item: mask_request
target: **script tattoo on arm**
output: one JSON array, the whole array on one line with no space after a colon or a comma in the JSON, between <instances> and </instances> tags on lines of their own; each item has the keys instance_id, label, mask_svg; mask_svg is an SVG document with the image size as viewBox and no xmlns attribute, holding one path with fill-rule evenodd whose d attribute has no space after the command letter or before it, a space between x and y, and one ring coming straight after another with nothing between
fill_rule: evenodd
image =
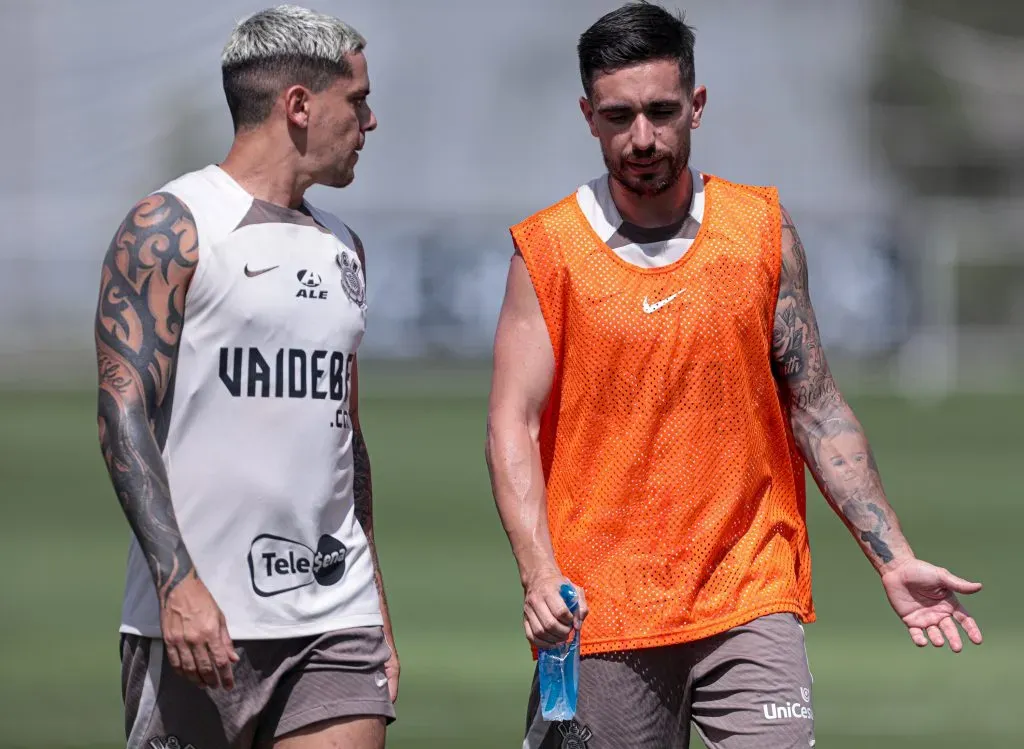
<instances>
[{"instance_id":1,"label":"script tattoo on arm","mask_svg":"<svg viewBox=\"0 0 1024 749\"><path fill-rule=\"evenodd\" d=\"M783 209L781 278L772 341L772 364L789 416L795 440L822 494L855 536L873 565L879 570L894 561L910 554L909 546L902 534L895 514L886 499L877 464L863 429L850 407L837 388L824 353L814 311L810 300L806 254L790 215Z\"/></svg>"},{"instance_id":2,"label":"script tattoo on arm","mask_svg":"<svg viewBox=\"0 0 1024 749\"><path fill-rule=\"evenodd\" d=\"M101 285L94 328L98 372L97 423L102 454L119 502L146 558L163 607L170 592L187 577L195 574L193 563L185 547L173 511L167 477L161 454L170 412L173 375L183 320L185 294L197 263L197 230L189 209L171 194L157 193L139 202L120 225L107 251L101 270Z\"/></svg>"}]
</instances>

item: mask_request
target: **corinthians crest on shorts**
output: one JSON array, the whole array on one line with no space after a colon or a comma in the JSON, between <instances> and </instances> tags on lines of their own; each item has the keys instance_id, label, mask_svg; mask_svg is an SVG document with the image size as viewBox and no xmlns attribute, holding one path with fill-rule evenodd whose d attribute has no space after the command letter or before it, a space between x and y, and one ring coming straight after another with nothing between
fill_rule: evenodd
<instances>
[{"instance_id":1,"label":"corinthians crest on shorts","mask_svg":"<svg viewBox=\"0 0 1024 749\"><path fill-rule=\"evenodd\" d=\"M563 740L561 745L562 749L587 749L589 740L594 735L590 728L581 724L574 719L568 722L562 722L558 724L558 730L563 735Z\"/></svg>"},{"instance_id":2,"label":"corinthians crest on shorts","mask_svg":"<svg viewBox=\"0 0 1024 749\"><path fill-rule=\"evenodd\" d=\"M338 262L342 272L342 287L349 299L358 306L365 308L365 284L358 257L346 250L338 252Z\"/></svg>"}]
</instances>

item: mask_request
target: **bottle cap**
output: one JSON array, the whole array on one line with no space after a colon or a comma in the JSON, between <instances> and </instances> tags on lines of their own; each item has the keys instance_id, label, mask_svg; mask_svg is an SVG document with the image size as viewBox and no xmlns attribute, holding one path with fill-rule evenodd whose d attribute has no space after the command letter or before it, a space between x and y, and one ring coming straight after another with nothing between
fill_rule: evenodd
<instances>
[{"instance_id":1,"label":"bottle cap","mask_svg":"<svg viewBox=\"0 0 1024 749\"><path fill-rule=\"evenodd\" d=\"M571 612L575 612L577 610L579 603L579 598L575 587L568 583L563 583L560 588L560 594L563 600Z\"/></svg>"}]
</instances>

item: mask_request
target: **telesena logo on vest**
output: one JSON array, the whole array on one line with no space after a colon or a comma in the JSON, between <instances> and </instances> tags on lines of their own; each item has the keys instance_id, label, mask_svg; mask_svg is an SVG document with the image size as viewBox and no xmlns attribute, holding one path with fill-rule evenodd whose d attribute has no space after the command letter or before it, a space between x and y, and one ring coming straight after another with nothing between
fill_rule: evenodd
<instances>
[{"instance_id":1,"label":"telesena logo on vest","mask_svg":"<svg viewBox=\"0 0 1024 749\"><path fill-rule=\"evenodd\" d=\"M199 245L198 263L186 297L178 358L170 393L169 417L156 430L167 473L176 517L198 573L222 609L233 639L259 639L308 636L336 629L382 624L367 539L354 513L352 431L349 413L358 351L366 326L365 278L360 246L340 220L305 203L299 211L257 201L219 167L211 166L164 186L187 206L195 219ZM130 553L121 631L149 637L161 636L157 599L146 560L134 541Z\"/></svg>"},{"instance_id":2,"label":"telesena logo on vest","mask_svg":"<svg viewBox=\"0 0 1024 749\"><path fill-rule=\"evenodd\" d=\"M249 554L249 565L253 588L257 595L264 597L273 596L313 584L328 586L340 582L345 570L346 549L340 541L328 535L322 535L315 550L301 543L270 534L264 534L253 540Z\"/></svg>"}]
</instances>

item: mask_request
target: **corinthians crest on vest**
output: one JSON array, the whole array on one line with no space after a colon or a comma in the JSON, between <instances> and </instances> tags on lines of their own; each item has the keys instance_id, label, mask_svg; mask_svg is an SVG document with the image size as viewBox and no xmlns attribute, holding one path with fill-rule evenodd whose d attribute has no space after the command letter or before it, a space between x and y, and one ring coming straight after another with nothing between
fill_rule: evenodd
<instances>
[{"instance_id":1,"label":"corinthians crest on vest","mask_svg":"<svg viewBox=\"0 0 1024 749\"><path fill-rule=\"evenodd\" d=\"M349 299L358 306L365 307L365 286L358 258L345 250L338 252L338 262L342 272L342 287Z\"/></svg>"}]
</instances>

